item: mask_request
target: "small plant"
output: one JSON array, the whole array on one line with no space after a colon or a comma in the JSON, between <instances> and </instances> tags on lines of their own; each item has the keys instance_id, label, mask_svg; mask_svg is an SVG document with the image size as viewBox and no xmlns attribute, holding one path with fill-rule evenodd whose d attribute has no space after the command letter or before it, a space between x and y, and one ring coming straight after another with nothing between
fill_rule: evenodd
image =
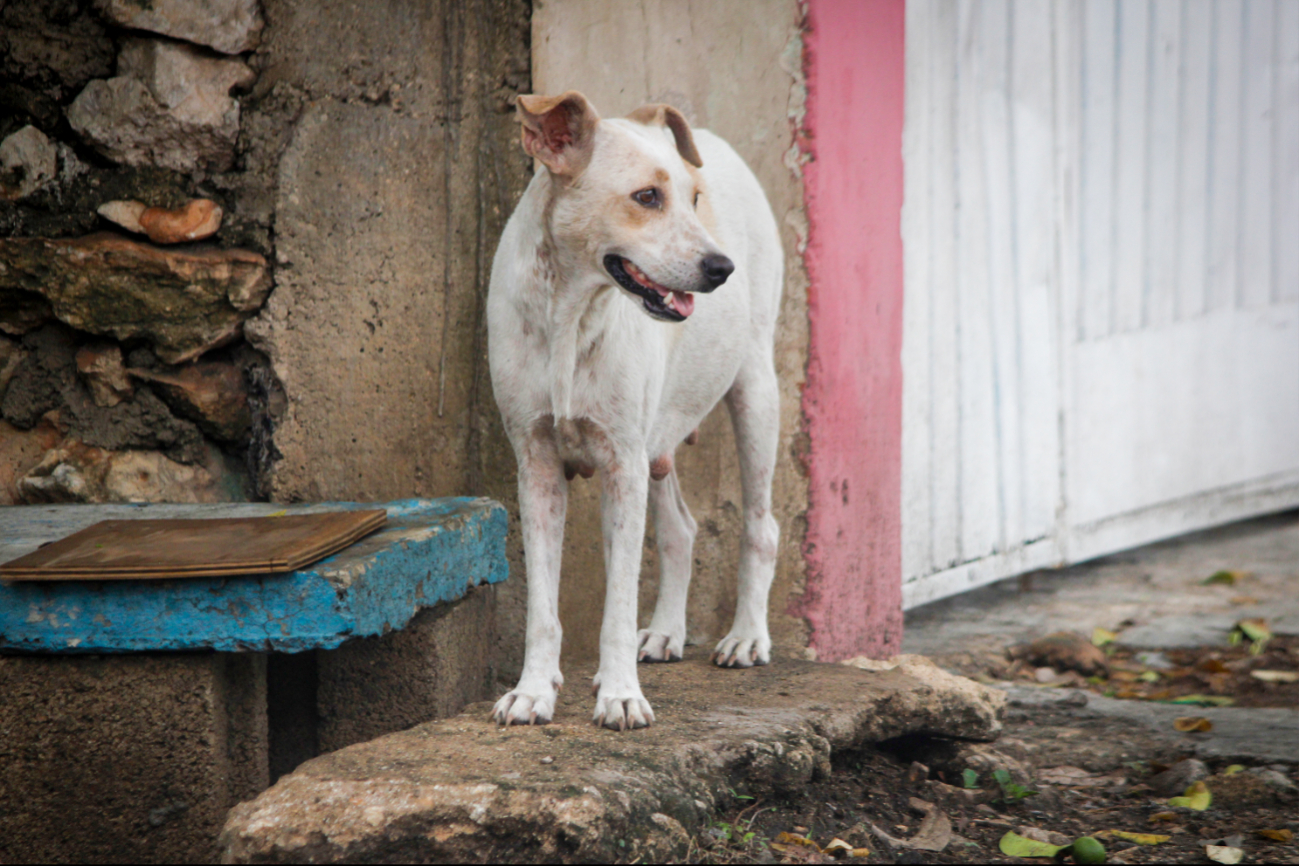
<instances>
[{"instance_id":1,"label":"small plant","mask_svg":"<svg viewBox=\"0 0 1299 866\"><path fill-rule=\"evenodd\" d=\"M757 836L756 831L749 830L745 831L740 827L724 821L718 821L713 824L713 836L721 842L747 848Z\"/></svg>"},{"instance_id":2,"label":"small plant","mask_svg":"<svg viewBox=\"0 0 1299 866\"><path fill-rule=\"evenodd\" d=\"M1013 780L1009 772L1003 769L993 771L993 777L1001 789L1003 801L1008 804L1014 804L1039 793L1022 786Z\"/></svg>"},{"instance_id":3,"label":"small plant","mask_svg":"<svg viewBox=\"0 0 1299 866\"><path fill-rule=\"evenodd\" d=\"M979 774L974 770L967 768L962 773L963 786L967 789L978 789Z\"/></svg>"}]
</instances>

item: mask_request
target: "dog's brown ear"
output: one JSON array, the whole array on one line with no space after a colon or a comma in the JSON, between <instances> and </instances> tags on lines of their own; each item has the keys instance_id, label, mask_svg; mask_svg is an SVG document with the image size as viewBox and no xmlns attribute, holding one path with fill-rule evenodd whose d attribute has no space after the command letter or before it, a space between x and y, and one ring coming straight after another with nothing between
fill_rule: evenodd
<instances>
[{"instance_id":1,"label":"dog's brown ear","mask_svg":"<svg viewBox=\"0 0 1299 866\"><path fill-rule=\"evenodd\" d=\"M679 110L667 104L648 104L637 109L628 115L629 119L648 125L666 126L672 132L679 154L688 162L697 167L702 167L702 160L695 146L689 124Z\"/></svg>"},{"instance_id":2,"label":"dog's brown ear","mask_svg":"<svg viewBox=\"0 0 1299 866\"><path fill-rule=\"evenodd\" d=\"M570 177L580 174L590 159L598 115L582 94L576 91L568 91L558 96L520 95L517 99L522 126L522 143L526 152L543 163L554 174Z\"/></svg>"}]
</instances>

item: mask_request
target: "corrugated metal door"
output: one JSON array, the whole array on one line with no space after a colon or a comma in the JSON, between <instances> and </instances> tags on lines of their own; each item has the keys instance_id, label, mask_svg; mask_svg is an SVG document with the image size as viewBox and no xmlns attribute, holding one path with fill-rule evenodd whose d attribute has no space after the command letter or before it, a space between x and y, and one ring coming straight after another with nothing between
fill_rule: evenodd
<instances>
[{"instance_id":1,"label":"corrugated metal door","mask_svg":"<svg viewBox=\"0 0 1299 866\"><path fill-rule=\"evenodd\" d=\"M1299 504L1299 3L1288 0L912 0L908 4L905 246L903 512L904 605L911 606L1030 569L1080 560L1221 522Z\"/></svg>"}]
</instances>

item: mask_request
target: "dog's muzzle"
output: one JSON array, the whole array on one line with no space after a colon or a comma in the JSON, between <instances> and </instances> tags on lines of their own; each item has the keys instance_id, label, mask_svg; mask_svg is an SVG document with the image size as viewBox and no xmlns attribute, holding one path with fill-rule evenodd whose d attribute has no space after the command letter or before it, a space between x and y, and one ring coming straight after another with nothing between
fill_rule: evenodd
<instances>
[{"instance_id":1,"label":"dog's muzzle","mask_svg":"<svg viewBox=\"0 0 1299 866\"><path fill-rule=\"evenodd\" d=\"M609 254L604 257L604 264L607 271L621 287L641 298L645 310L653 317L672 322L683 322L693 311L695 301L691 293L672 290L657 284L641 271L629 260L615 254Z\"/></svg>"}]
</instances>

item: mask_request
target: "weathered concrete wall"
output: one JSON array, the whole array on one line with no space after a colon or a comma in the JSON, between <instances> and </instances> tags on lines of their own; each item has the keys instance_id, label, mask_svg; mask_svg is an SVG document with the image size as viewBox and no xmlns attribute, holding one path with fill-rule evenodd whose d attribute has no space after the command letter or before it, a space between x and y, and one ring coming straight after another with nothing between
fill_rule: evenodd
<instances>
[{"instance_id":1,"label":"weathered concrete wall","mask_svg":"<svg viewBox=\"0 0 1299 866\"><path fill-rule=\"evenodd\" d=\"M212 862L218 856L214 841L230 807L263 791L268 781L265 662L263 655L187 654L98 657L0 656L0 862Z\"/></svg>"},{"instance_id":2,"label":"weathered concrete wall","mask_svg":"<svg viewBox=\"0 0 1299 866\"><path fill-rule=\"evenodd\" d=\"M786 259L784 298L777 335L776 364L781 387L781 441L773 494L774 510L782 531L770 619L773 641L787 647L807 645L805 621L785 612L802 591L807 483L800 459L804 441L800 405L808 347L807 280L800 254L805 228L797 147L793 143L803 106L801 12L796 0L718 0L704 4L677 0L635 0L611 5L601 0L549 0L535 5L533 16L533 83L537 93L583 92L603 116L621 116L648 102L666 102L681 108L693 126L709 129L727 139L758 175L782 230ZM688 615L688 643L711 643L726 634L734 609L741 521L739 472L729 417L721 406L701 425L699 445L678 449L676 464L685 496L699 527ZM597 482L571 484L560 600L566 662L596 654L604 591ZM658 566L651 533L641 577L640 620L647 623L657 596Z\"/></svg>"},{"instance_id":3,"label":"weathered concrete wall","mask_svg":"<svg viewBox=\"0 0 1299 866\"><path fill-rule=\"evenodd\" d=\"M266 0L263 44L252 60L261 73L244 118L257 137L249 156L259 167L268 188L243 191L274 213L276 288L261 318L246 327L251 341L268 354L288 399L273 436L280 458L271 473L270 495L274 500L379 499L483 492L481 454L484 429L498 424L487 386L482 310L494 241L528 178L526 160L514 144L513 97L528 86L528 9L525 0L355 3Z\"/></svg>"}]
</instances>

